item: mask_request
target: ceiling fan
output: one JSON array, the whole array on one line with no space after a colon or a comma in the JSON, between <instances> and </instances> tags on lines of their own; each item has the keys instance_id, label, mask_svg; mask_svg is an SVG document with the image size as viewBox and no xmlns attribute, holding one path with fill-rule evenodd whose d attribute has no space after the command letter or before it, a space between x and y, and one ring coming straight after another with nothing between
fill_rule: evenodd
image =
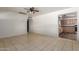
<instances>
[{"instance_id":1,"label":"ceiling fan","mask_svg":"<svg viewBox=\"0 0 79 59\"><path fill-rule=\"evenodd\" d=\"M29 20L32 19L32 14L36 14L35 13L40 11L36 9L37 8L32 7L28 9L26 8L24 8L25 12L19 12L19 14L27 15L28 16L27 19L28 17L27 22L27 32L29 32Z\"/></svg>"},{"instance_id":2,"label":"ceiling fan","mask_svg":"<svg viewBox=\"0 0 79 59\"><path fill-rule=\"evenodd\" d=\"M36 12L40 12L39 11L38 9L37 11L35 7L32 7L28 9L26 8L23 9L27 12L19 12L19 14L22 14L27 15L28 13L35 14Z\"/></svg>"}]
</instances>

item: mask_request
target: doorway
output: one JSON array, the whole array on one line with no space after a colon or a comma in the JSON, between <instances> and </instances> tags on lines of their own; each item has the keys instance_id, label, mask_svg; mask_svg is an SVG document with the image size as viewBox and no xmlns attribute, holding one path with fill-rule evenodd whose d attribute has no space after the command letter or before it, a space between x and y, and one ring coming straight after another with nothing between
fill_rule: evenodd
<instances>
[{"instance_id":1,"label":"doorway","mask_svg":"<svg viewBox=\"0 0 79 59\"><path fill-rule=\"evenodd\" d=\"M58 17L59 21L58 19L59 32L59 37L68 39L75 40L77 39L77 13L75 12L71 12L73 13L62 14L64 15L59 15Z\"/></svg>"},{"instance_id":2,"label":"doorway","mask_svg":"<svg viewBox=\"0 0 79 59\"><path fill-rule=\"evenodd\" d=\"M27 19L27 32L29 32L29 19Z\"/></svg>"}]
</instances>

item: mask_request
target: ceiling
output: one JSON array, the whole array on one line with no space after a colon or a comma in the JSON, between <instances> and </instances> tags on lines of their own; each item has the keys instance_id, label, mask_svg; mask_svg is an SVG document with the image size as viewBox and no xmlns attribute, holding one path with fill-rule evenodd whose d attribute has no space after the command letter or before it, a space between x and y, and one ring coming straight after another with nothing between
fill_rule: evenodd
<instances>
[{"instance_id":1,"label":"ceiling","mask_svg":"<svg viewBox=\"0 0 79 59\"><path fill-rule=\"evenodd\" d=\"M38 7L37 9L41 12L34 14L36 15L40 15L48 13L57 11L69 8L70 7Z\"/></svg>"},{"instance_id":2,"label":"ceiling","mask_svg":"<svg viewBox=\"0 0 79 59\"><path fill-rule=\"evenodd\" d=\"M37 10L39 10L39 12L37 12L34 16L40 15L48 13L57 11L69 8L71 7L36 7ZM27 12L23 9L26 8L30 8L28 7L0 7L0 12L18 12L16 13L21 12Z\"/></svg>"}]
</instances>

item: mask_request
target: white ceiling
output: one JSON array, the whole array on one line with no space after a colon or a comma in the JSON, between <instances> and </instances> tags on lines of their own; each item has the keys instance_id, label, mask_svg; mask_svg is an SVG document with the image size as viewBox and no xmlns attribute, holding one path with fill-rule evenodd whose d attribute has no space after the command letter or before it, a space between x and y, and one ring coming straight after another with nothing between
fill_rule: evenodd
<instances>
[{"instance_id":1,"label":"white ceiling","mask_svg":"<svg viewBox=\"0 0 79 59\"><path fill-rule=\"evenodd\" d=\"M40 15L48 13L57 11L69 8L70 7L38 7L37 9L41 12L34 14L36 15Z\"/></svg>"},{"instance_id":2,"label":"white ceiling","mask_svg":"<svg viewBox=\"0 0 79 59\"><path fill-rule=\"evenodd\" d=\"M40 11L34 15L36 16L37 15L47 14L45 13L53 12L65 9L69 8L71 7L36 7L37 11L38 10ZM13 12L25 12L24 8L30 8L28 7L0 7L0 12L10 12L8 11Z\"/></svg>"}]
</instances>

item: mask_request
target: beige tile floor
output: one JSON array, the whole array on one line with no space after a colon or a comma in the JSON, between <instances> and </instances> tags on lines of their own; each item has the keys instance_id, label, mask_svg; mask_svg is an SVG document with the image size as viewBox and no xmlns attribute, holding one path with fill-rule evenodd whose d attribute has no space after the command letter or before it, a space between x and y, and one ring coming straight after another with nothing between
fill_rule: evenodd
<instances>
[{"instance_id":1,"label":"beige tile floor","mask_svg":"<svg viewBox=\"0 0 79 59\"><path fill-rule=\"evenodd\" d=\"M28 33L30 34L21 35L19 36L6 38L0 39L0 50L3 51L78 51L79 49L79 41L71 40L60 38L56 38L43 35L32 33Z\"/></svg>"}]
</instances>

